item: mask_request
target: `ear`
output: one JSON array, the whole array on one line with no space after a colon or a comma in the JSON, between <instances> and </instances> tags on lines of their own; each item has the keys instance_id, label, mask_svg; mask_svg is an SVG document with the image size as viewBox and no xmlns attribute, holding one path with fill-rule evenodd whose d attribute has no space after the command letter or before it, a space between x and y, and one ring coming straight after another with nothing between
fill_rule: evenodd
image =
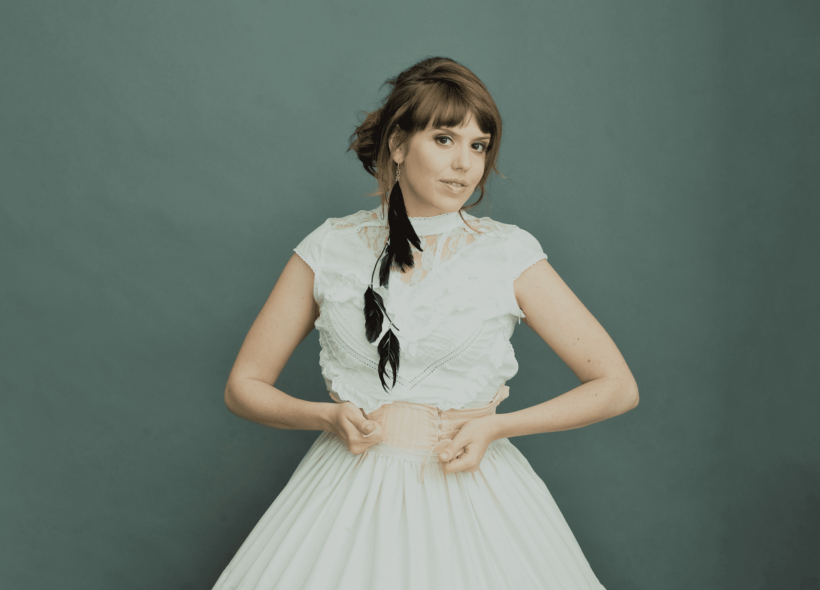
<instances>
[{"instance_id":1,"label":"ear","mask_svg":"<svg viewBox=\"0 0 820 590\"><path fill-rule=\"evenodd\" d=\"M403 147L397 147L398 141L398 131L397 129L392 132L388 141L391 157L396 164L400 164L403 163L404 157L404 151Z\"/></svg>"}]
</instances>

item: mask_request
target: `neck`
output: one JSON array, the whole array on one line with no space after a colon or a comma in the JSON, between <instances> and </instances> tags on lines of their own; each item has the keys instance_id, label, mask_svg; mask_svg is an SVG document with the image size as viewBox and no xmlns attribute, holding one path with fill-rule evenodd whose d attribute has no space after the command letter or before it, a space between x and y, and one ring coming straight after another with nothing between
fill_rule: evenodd
<instances>
[{"instance_id":1,"label":"neck","mask_svg":"<svg viewBox=\"0 0 820 590\"><path fill-rule=\"evenodd\" d=\"M459 211L453 211L427 216L408 216L412 226L418 236L424 236L444 233L453 229L464 225ZM380 218L386 223L386 208L380 205L377 210Z\"/></svg>"},{"instance_id":2,"label":"neck","mask_svg":"<svg viewBox=\"0 0 820 590\"><path fill-rule=\"evenodd\" d=\"M448 211L444 211L435 209L425 208L410 207L406 207L408 217L415 219L429 217L433 217L449 213Z\"/></svg>"}]
</instances>

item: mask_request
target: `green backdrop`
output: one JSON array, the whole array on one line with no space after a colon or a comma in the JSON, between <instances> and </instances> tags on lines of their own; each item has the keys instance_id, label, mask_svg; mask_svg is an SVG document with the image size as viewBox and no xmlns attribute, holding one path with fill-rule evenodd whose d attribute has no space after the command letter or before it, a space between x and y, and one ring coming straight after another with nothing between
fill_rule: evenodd
<instances>
[{"instance_id":1,"label":"green backdrop","mask_svg":"<svg viewBox=\"0 0 820 590\"><path fill-rule=\"evenodd\" d=\"M552 264L615 340L638 380L642 403L630 413L580 430L513 438L550 489L601 582L610 590L820 589L820 444L818 440L818 299L820 4L809 0L468 2L276 1L72 2L12 0L0 4L0 262L0 390L4 399L0 422L0 565L4 589L209 589L319 433L271 429L234 417L223 404L224 384L242 340L297 243L324 220L374 206L374 183L346 147L360 111L376 108L382 82L425 56L447 55L474 69L493 93L505 122L499 167L508 180L494 178L484 204L472 212L521 226L539 239ZM512 339L521 367L501 412L527 407L574 388L578 381L536 334L521 323ZM318 367L318 336L315 331L299 346L276 385L296 397L329 402Z\"/></svg>"}]
</instances>

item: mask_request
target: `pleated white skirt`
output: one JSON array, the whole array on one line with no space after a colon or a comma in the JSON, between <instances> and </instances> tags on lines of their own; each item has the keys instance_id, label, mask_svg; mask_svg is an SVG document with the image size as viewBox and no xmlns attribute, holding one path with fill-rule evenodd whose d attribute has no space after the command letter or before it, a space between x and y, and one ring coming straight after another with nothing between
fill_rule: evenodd
<instances>
[{"instance_id":1,"label":"pleated white skirt","mask_svg":"<svg viewBox=\"0 0 820 590\"><path fill-rule=\"evenodd\" d=\"M420 468L429 453L379 443L354 456L337 435L323 431L299 464L285 488L258 522L215 584L214 590L547 590L603 590L547 487L520 451L506 438L491 442L477 471L445 474L435 452L424 467L424 481L419 480Z\"/></svg>"}]
</instances>

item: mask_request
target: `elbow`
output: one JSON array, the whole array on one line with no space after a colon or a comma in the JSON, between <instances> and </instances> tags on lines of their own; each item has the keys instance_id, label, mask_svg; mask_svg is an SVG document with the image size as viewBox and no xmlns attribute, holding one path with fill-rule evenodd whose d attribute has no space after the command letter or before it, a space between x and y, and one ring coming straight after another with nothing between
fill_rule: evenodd
<instances>
[{"instance_id":1,"label":"elbow","mask_svg":"<svg viewBox=\"0 0 820 590\"><path fill-rule=\"evenodd\" d=\"M627 412L635 408L639 402L639 394L637 384L631 377L626 383L620 381L619 385L613 388L613 399L612 403L614 415L619 415Z\"/></svg>"},{"instance_id":2,"label":"elbow","mask_svg":"<svg viewBox=\"0 0 820 590\"><path fill-rule=\"evenodd\" d=\"M626 397L628 401L628 405L626 411L631 410L638 406L639 400L639 393L637 383L633 381L631 386L628 390L628 393Z\"/></svg>"},{"instance_id":3,"label":"elbow","mask_svg":"<svg viewBox=\"0 0 820 590\"><path fill-rule=\"evenodd\" d=\"M224 395L223 399L226 406L231 413L237 415L237 403L236 396L234 390L230 381L229 381L225 388Z\"/></svg>"}]
</instances>

